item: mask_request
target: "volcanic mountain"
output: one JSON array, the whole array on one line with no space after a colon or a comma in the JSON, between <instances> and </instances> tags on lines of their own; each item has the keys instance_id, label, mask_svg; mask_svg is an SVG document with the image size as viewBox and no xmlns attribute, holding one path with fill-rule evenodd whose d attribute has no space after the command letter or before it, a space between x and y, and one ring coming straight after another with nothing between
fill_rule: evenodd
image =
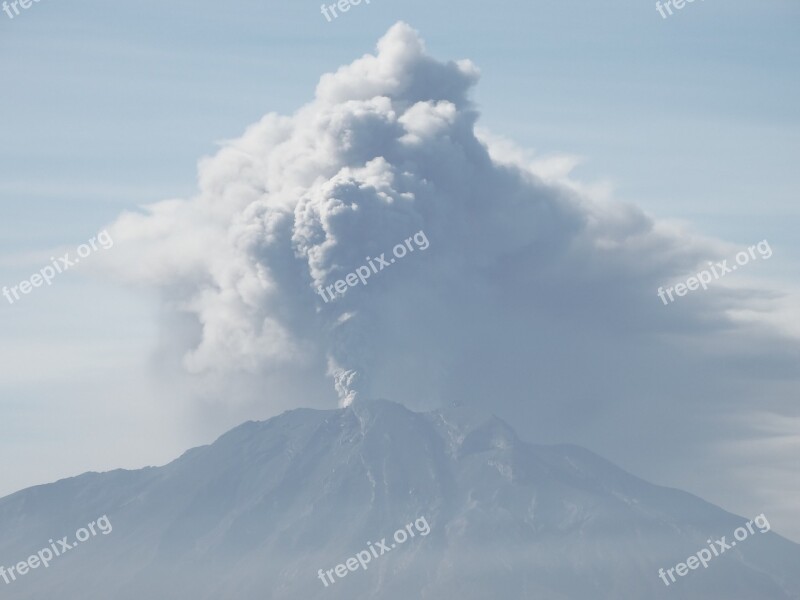
<instances>
[{"instance_id":1,"label":"volcanic mountain","mask_svg":"<svg viewBox=\"0 0 800 600\"><path fill-rule=\"evenodd\" d=\"M725 535L730 543L735 529L748 522L687 493L649 484L581 447L525 443L504 421L458 408L421 414L389 401L357 401L343 410L294 410L263 422L246 422L209 445L193 449L166 466L88 474L23 490L0 500L0 564L7 570L68 536L68 543L86 539L48 562L0 583L4 599L126 600L310 600L509 599L583 600L720 599L760 600L800 598L800 547L770 531L759 531L667 586L657 572L675 566ZM373 554L365 569L360 565L339 578L334 569L362 551ZM79 532L105 515L112 531ZM430 526L427 535L405 526L422 520ZM416 533L401 543L393 542L399 529ZM318 575L334 568L333 582Z\"/></svg>"}]
</instances>

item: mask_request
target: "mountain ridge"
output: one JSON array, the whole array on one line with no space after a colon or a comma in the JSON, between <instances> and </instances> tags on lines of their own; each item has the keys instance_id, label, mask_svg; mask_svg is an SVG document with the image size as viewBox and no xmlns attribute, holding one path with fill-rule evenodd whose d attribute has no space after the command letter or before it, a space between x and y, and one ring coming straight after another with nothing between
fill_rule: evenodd
<instances>
[{"instance_id":1,"label":"mountain ridge","mask_svg":"<svg viewBox=\"0 0 800 600\"><path fill-rule=\"evenodd\" d=\"M800 546L771 533L757 533L709 566L665 586L658 577L658 568L670 568L707 545L706 537L730 535L744 520L688 493L650 484L586 449L571 444L539 445L520 440L512 427L497 417L457 408L419 414L390 401L358 400L345 409L295 409L264 421L248 421L161 467L91 473L20 491L0 500L0 566L22 560L54 538L106 514L115 531L88 541L44 569L35 570L2 589L11 598L28 599L58 592L76 600L153 598L176 599L275 598L529 598L669 598L715 598L800 598L800 580L792 567L800 562ZM317 570L333 568L362 549L423 516L430 525L430 534L407 542L369 567L325 587L317 577Z\"/></svg>"}]
</instances>

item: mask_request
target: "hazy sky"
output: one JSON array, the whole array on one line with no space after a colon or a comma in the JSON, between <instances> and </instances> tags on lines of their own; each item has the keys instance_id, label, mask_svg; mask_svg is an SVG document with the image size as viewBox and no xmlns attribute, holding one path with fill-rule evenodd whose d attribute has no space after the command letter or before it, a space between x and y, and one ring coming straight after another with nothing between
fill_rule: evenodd
<instances>
[{"instance_id":1,"label":"hazy sky","mask_svg":"<svg viewBox=\"0 0 800 600\"><path fill-rule=\"evenodd\" d=\"M798 80L800 7L794 2L696 2L664 21L651 2L513 2L497 7L470 1L455 3L379 0L356 7L329 24L315 2L223 4L195 1L67 4L43 0L11 21L0 12L0 154L0 285L13 285L48 263L50 257L87 241L125 210L168 198L193 196L197 188L197 162L270 111L288 115L312 100L319 77L371 51L392 24L402 19L420 32L430 54L441 61L469 58L482 72L472 97L481 114L478 125L543 157L568 155L583 159L572 176L590 186L591 193L635 204L656 218L682 220L699 234L725 240L738 248L767 238L776 254L747 272L767 287L793 289L800 273L797 221L800 84ZM0 494L84 471L160 463L248 418L265 418L286 407L272 403L197 401L190 378L177 384L170 376L175 318L165 308L163 289L125 287L105 278L75 271L0 312L3 340L0 358L0 451L7 458L0 467ZM748 364L710 359L696 368L724 378L737 363L750 377L744 388L762 376L768 383L751 388L782 405L780 415L756 424L770 435L755 440L733 410L727 432L742 428L742 443L720 439L729 457L750 457L740 470L758 486L766 485L773 504L731 479L715 494L721 475L694 469L687 458L659 472L642 449L603 439L597 420L572 426L567 441L581 442L650 481L681 487L742 514L776 511L774 530L800 536L800 513L790 510L800 496L796 458L798 413L788 400L798 395L795 346L776 349L757 332L745 339L771 347ZM631 398L645 394L648 385L669 386L656 372L665 355L656 353L633 366L641 377L624 383ZM576 355L553 363L583 365L614 350L615 336L604 346L600 327ZM674 371L688 376L675 390L691 385L717 395L728 386L735 397L739 380L706 386L686 362ZM575 397L590 390L614 360L607 358L585 373L586 391L565 383ZM632 426L649 415L621 402ZM122 251L133 272L147 257ZM635 346L620 343L619 357L627 357ZM541 389L556 395L561 388L553 381ZM742 343L718 338L708 346ZM721 411L726 398L715 397L712 405ZM507 349L524 355L525 344ZM700 356L702 340L691 341Z\"/></svg>"}]
</instances>

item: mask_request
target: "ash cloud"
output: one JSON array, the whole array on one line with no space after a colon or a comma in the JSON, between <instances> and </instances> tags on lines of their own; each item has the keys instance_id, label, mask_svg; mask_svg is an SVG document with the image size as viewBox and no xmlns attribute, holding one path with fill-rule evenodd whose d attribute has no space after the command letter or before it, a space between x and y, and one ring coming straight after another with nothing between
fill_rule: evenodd
<instances>
[{"instance_id":1,"label":"ash cloud","mask_svg":"<svg viewBox=\"0 0 800 600\"><path fill-rule=\"evenodd\" d=\"M571 159L532 161L509 143L475 131L479 114L469 95L480 74L471 61L439 62L427 54L418 33L399 22L379 41L377 51L320 78L314 100L289 117L270 113L199 165L199 192L194 198L164 201L121 216L112 228L118 272L131 282L154 287L162 293L166 328L187 372L236 378L249 374L260 382L253 394L277 407L346 404L358 396L389 398L419 409L455 403L488 407L541 441L577 441L644 473L658 462L664 482L679 477L678 466L742 431L721 425L720 413L785 415L798 382L791 357L798 357L798 341L753 317L753 305L763 314L772 309L773 296L754 287L718 287L664 308L655 289L698 271L708 260L729 256L734 246L689 234L670 224L657 222L637 208L600 200L588 188L570 179ZM421 230L431 245L327 304L316 292ZM754 402L765 364L774 375L771 394ZM735 318L747 309L748 321Z\"/></svg>"}]
</instances>

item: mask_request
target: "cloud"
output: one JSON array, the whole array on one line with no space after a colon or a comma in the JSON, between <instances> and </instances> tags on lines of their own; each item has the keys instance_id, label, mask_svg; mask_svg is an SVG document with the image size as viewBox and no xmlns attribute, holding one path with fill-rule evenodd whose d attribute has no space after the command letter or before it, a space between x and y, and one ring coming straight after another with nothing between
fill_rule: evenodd
<instances>
[{"instance_id":1,"label":"cloud","mask_svg":"<svg viewBox=\"0 0 800 600\"><path fill-rule=\"evenodd\" d=\"M755 399L774 415L787 414L789 389L797 385L797 338L779 335L763 316L779 297L745 285L746 273L737 273L737 289L720 282L712 289L697 291L666 308L655 294L659 286L672 284L740 248L693 234L675 224L655 221L636 207L608 202L609 187L584 185L571 178L575 157L536 157L487 132L476 135L477 110L469 98L480 72L470 61L439 62L428 55L418 34L400 22L379 41L378 51L321 78L314 100L289 117L270 113L199 165L199 192L194 198L167 200L121 216L110 230L116 242L113 269L128 282L154 287L162 294L170 350L181 353L183 369L200 377L255 378L254 394L276 406L347 403L357 396L390 398L419 409L447 404L487 405L538 440L582 442L644 475L657 464L661 482L680 480L682 468L734 431L719 426L719 413L743 412ZM412 254L328 304L316 293L422 230L431 247ZM768 397L757 397L761 368L768 365L771 376L791 383ZM732 482L712 473L708 480L734 490Z\"/></svg>"}]
</instances>

